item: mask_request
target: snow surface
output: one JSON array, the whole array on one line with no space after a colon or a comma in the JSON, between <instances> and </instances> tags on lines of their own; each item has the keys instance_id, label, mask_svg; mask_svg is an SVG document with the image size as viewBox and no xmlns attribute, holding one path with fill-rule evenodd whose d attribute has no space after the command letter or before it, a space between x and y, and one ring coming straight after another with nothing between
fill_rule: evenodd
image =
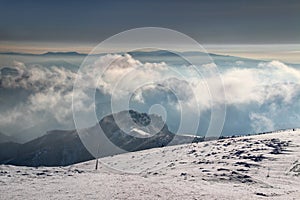
<instances>
[{"instance_id":1,"label":"snow surface","mask_svg":"<svg viewBox=\"0 0 300 200\"><path fill-rule=\"evenodd\" d=\"M210 141L194 144L164 147L103 158L99 160L100 164L98 170L95 170L95 160L77 164L67 167L22 167L7 165L0 165L0 199L124 199L299 199L300 195L300 130L289 130L275 133Z\"/></svg>"},{"instance_id":2,"label":"snow surface","mask_svg":"<svg viewBox=\"0 0 300 200\"><path fill-rule=\"evenodd\" d=\"M152 135L140 129L136 128L132 128L130 132L132 136L141 137L151 137Z\"/></svg>"}]
</instances>

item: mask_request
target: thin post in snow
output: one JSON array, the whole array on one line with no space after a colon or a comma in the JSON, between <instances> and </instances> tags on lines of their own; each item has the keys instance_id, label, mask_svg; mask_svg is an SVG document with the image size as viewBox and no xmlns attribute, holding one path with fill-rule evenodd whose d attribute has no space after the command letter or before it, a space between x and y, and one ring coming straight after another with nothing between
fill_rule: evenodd
<instances>
[{"instance_id":1,"label":"thin post in snow","mask_svg":"<svg viewBox=\"0 0 300 200\"><path fill-rule=\"evenodd\" d=\"M100 145L99 145L97 150L97 154L96 163L95 170L99 169L98 168L98 164L99 160L98 162L98 157L100 150Z\"/></svg>"},{"instance_id":2,"label":"thin post in snow","mask_svg":"<svg viewBox=\"0 0 300 200\"><path fill-rule=\"evenodd\" d=\"M98 159L96 159L96 163L95 170L99 169L98 168Z\"/></svg>"}]
</instances>

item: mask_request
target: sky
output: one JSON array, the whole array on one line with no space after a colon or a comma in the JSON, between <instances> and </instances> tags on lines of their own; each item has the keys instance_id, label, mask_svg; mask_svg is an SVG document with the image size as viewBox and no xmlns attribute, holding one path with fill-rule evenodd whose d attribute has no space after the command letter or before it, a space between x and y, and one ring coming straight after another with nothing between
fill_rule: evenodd
<instances>
[{"instance_id":1,"label":"sky","mask_svg":"<svg viewBox=\"0 0 300 200\"><path fill-rule=\"evenodd\" d=\"M299 113L300 107L299 100L300 94L299 79L300 75L298 70L289 63L300 63L300 0L255 0L249 1L219 0L145 1L129 0L99 1L57 1L29 0L25 1L7 0L0 0L0 52L11 52L44 53L48 51L74 51L87 53L95 46L107 38L126 30L142 27L160 27L172 29L183 33L191 37L203 45L208 52L220 54L259 59L256 61L238 58L225 57L220 68L224 70L222 75L229 107L228 112L227 132L234 130L247 130L251 132L258 132L298 126L300 118ZM59 67L62 62L57 62L53 67L53 61L36 63L34 60L26 61L17 60L10 65L19 72L14 77L2 75L1 87L7 87L1 91L0 106L0 121L1 131L15 133L12 129L30 132L42 133L55 128L69 129L73 126L72 103L72 89L76 75L69 66ZM160 77L165 74L165 70L173 64L166 66L158 61L152 64L148 64L127 55L120 58L121 62L107 75L107 82L119 79L121 75L133 70L138 70L136 74L140 77L129 81L132 85L123 83L124 87L136 88L134 84L143 84L147 78ZM198 94L197 99L202 99L201 105L207 105L209 98L205 98L202 92L201 81L196 79L195 84ZM100 85L92 85L98 82L91 78L91 88L100 87L105 95L114 87L104 82ZM150 105L161 96L145 87L145 99L149 98ZM107 55L100 59L100 66L105 66L120 55ZM150 74L147 70L161 66L161 71ZM184 85L175 81L164 83L176 86ZM178 89L185 97L188 90L183 87ZM180 51L190 51L188 47L181 47ZM92 70L86 74L93 76L97 73ZM117 43L115 51L123 51ZM1 55L1 62L5 56L11 60L10 55ZM168 42L160 37L157 42ZM92 106L82 106L84 111ZM104 99L113 95L111 91ZM174 108L171 101L170 110ZM188 101L191 105L195 105L192 101ZM190 69L183 66L184 70ZM123 90L117 93L122 94Z\"/></svg>"},{"instance_id":2,"label":"sky","mask_svg":"<svg viewBox=\"0 0 300 200\"><path fill-rule=\"evenodd\" d=\"M221 49L228 49L225 53L234 54L235 49L230 48L239 45L257 45L253 52L247 53L246 57L253 57L261 45L277 45L276 50L284 45L294 45L300 43L300 2L296 0L281 1L277 0L255 0L251 1L235 0L222 1L218 0L208 0L196 1L192 0L182 1L168 1L164 0L158 1L140 1L134 0L124 1L120 0L110 1L60 1L54 0L50 1L36 0L21 1L11 0L0 0L0 51L17 51L38 53L52 50L63 51L75 50L82 52L87 52L94 46L105 39L113 35L126 30L139 27L162 27L176 30L188 35L207 47L211 51L217 52ZM299 55L299 45L296 50L292 48L294 55L289 55L293 62ZM272 51L268 53L274 56Z\"/></svg>"}]
</instances>

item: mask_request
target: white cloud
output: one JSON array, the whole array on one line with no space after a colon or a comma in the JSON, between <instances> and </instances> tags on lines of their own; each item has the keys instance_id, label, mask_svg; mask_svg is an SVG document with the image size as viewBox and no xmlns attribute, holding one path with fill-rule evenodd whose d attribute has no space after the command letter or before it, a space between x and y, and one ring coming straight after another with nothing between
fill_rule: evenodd
<instances>
[{"instance_id":1,"label":"white cloud","mask_svg":"<svg viewBox=\"0 0 300 200\"><path fill-rule=\"evenodd\" d=\"M275 61L261 63L260 62L259 67L267 71L273 75L275 80L279 81L277 80L288 82L294 81L295 82L300 83L300 71L294 68L290 67L283 63L279 61L273 60ZM276 80L275 78L276 76ZM270 80L269 78L268 80Z\"/></svg>"},{"instance_id":2,"label":"white cloud","mask_svg":"<svg viewBox=\"0 0 300 200\"><path fill-rule=\"evenodd\" d=\"M209 68L215 68L218 66L214 63L209 63L207 64L203 64L202 67Z\"/></svg>"},{"instance_id":3,"label":"white cloud","mask_svg":"<svg viewBox=\"0 0 300 200\"><path fill-rule=\"evenodd\" d=\"M185 113L196 112L198 105L201 112L209 109L212 102L222 104L223 99L217 96L213 100L206 82L215 83L215 78L206 79L197 75L193 76L191 67L183 66L175 68L163 62L157 63L143 63L127 54L123 55L115 55L109 54L101 57L94 63L82 71L87 81L81 82L79 86L83 89L88 88L97 88L105 95L109 96L114 93L121 103L124 95L133 94L133 99L136 103L143 104L150 103L159 100L168 103L175 108L180 108L179 103L185 103ZM19 75L13 76L4 76L0 75L2 88L11 89L21 89L30 91L29 96L18 105L0 113L0 127L16 126L23 127L33 126L37 123L47 123L48 118L52 118L59 123L68 126L73 123L72 116L72 95L80 96L82 101L76 102L75 107L87 112L92 111L94 108L88 94L79 92L74 95L72 90L75 79L78 75L70 70L53 66L49 68L37 65L28 66L16 61L13 67L18 70ZM272 117L268 113L280 112L273 105L279 102L286 104L294 104L296 96L300 94L300 71L277 61L265 62L251 68L230 68L222 72L221 77L224 84L227 104L239 107L241 112L249 112L250 122L254 131L270 130L274 128L274 118L279 118L275 113ZM260 106L267 104L266 112L253 112L246 107L253 104ZM216 84L211 84L215 91L222 91L222 85ZM205 68L214 68L215 64L207 64Z\"/></svg>"},{"instance_id":4,"label":"white cloud","mask_svg":"<svg viewBox=\"0 0 300 200\"><path fill-rule=\"evenodd\" d=\"M244 65L246 63L243 61L236 61L235 63L240 66L240 65Z\"/></svg>"},{"instance_id":5,"label":"white cloud","mask_svg":"<svg viewBox=\"0 0 300 200\"><path fill-rule=\"evenodd\" d=\"M250 113L250 115L249 116L252 121L251 125L253 129L256 133L262 133L260 132L270 131L274 130L274 125L273 121L263 114L255 113Z\"/></svg>"}]
</instances>

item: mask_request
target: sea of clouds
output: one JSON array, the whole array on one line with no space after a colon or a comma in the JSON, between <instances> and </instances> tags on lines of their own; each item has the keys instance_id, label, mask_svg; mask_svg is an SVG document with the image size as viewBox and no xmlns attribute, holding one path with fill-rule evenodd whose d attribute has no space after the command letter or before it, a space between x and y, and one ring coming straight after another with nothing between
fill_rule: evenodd
<instances>
[{"instance_id":1,"label":"sea of clouds","mask_svg":"<svg viewBox=\"0 0 300 200\"><path fill-rule=\"evenodd\" d=\"M200 112L198 134L203 134L207 127L211 116L210 111L212 104L223 104L224 99L215 96L213 101L206 83L208 80L194 71L192 67L187 65L173 66L165 62L143 62L127 54L109 54L99 58L87 68L81 69L88 81L80 83L83 91L73 91L74 82L78 76L77 69L73 70L62 66L54 66L46 67L42 65L26 64L16 61L10 66L5 68L6 72L2 68L0 76L0 97L1 101L0 112L0 132L19 137L24 141L42 135L48 130L59 129L74 129L72 102L72 96L81 96L82 102L76 102L75 108L87 113L96 110L99 120L112 111L110 107L112 98L118 103L122 104L126 95L132 95L129 104L131 108L147 113L153 104L159 104L165 107L167 114L166 121L171 131L176 132L180 123L181 117L188 118L194 112ZM254 133L292 127L299 127L300 121L300 70L279 61L263 61L250 67L246 60L237 61L229 67L222 67L222 63L218 65L223 85L215 84L216 90L225 90L227 110L223 133L225 135ZM89 95L84 93L90 89L95 89L95 107ZM198 119L185 119L186 126ZM212 67L214 63L209 63L198 67ZM106 66L110 63L103 74L101 67ZM184 111L181 110L180 104L184 104ZM9 74L10 69L18 72Z\"/></svg>"}]
</instances>

